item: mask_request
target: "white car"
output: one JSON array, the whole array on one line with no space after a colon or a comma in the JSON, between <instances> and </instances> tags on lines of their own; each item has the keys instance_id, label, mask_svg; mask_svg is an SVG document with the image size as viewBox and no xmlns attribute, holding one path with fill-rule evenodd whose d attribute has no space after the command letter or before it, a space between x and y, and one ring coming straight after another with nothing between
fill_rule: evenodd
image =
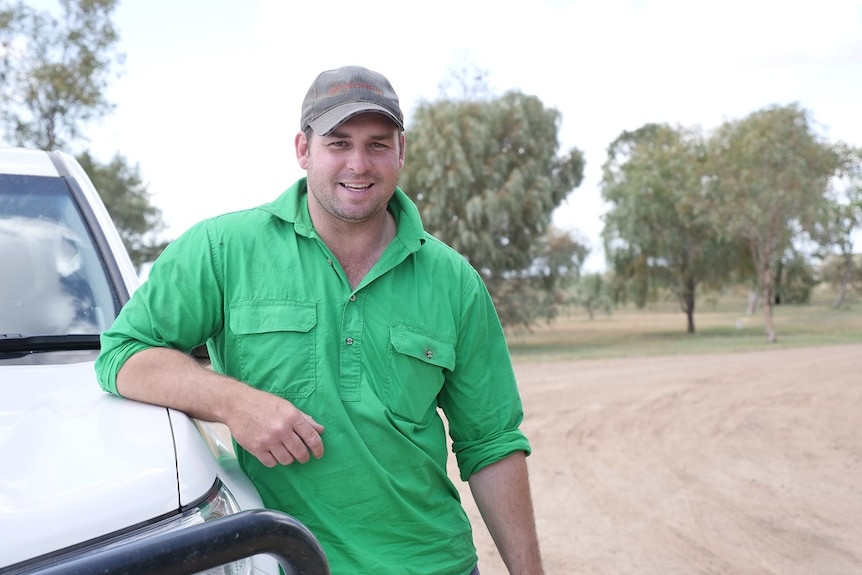
<instances>
[{"instance_id":1,"label":"white car","mask_svg":"<svg viewBox=\"0 0 862 575\"><path fill-rule=\"evenodd\" d=\"M219 525L220 518L262 509L257 491L238 467L231 450L208 425L176 411L122 399L103 392L95 381L94 362L99 351L99 334L110 325L137 285L137 276L114 225L89 178L74 158L64 153L0 148L0 574L63 572L63 566L101 558L131 557L130 549L151 559L156 549L169 548L177 533L200 534L201 542L183 540L182 546L156 559L164 564L180 561L194 563L195 556L222 555L223 545L210 549L205 544L214 541L200 525ZM276 551L253 542L247 548L258 555L229 555L232 562L207 573L278 573L278 563L291 552ZM313 558L298 572L329 573L323 556L312 535L297 523L288 530ZM137 572L157 573L159 568L137 566ZM268 518L275 512L259 512L257 516ZM233 539L249 539L243 531ZM259 531L278 532L274 527Z\"/></svg>"}]
</instances>

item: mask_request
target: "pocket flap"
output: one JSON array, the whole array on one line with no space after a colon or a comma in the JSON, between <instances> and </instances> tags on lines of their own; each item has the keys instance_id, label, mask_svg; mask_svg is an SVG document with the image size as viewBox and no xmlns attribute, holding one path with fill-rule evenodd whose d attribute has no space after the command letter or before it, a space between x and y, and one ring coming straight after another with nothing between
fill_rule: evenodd
<instances>
[{"instance_id":1,"label":"pocket flap","mask_svg":"<svg viewBox=\"0 0 862 575\"><path fill-rule=\"evenodd\" d=\"M455 349L454 342L436 336L414 327L400 324L390 326L391 341L394 349L400 353L451 371L455 366Z\"/></svg>"},{"instance_id":2,"label":"pocket flap","mask_svg":"<svg viewBox=\"0 0 862 575\"><path fill-rule=\"evenodd\" d=\"M231 317L229 326L233 332L239 334L250 334L286 331L291 332L309 332L316 324L316 304L308 302L276 302L249 301L230 304Z\"/></svg>"}]
</instances>

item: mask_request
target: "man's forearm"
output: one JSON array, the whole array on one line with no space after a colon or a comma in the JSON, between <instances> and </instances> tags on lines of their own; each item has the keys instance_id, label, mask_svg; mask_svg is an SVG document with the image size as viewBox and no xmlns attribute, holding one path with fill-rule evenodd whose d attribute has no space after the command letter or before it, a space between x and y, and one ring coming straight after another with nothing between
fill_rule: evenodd
<instances>
[{"instance_id":1,"label":"man's forearm","mask_svg":"<svg viewBox=\"0 0 862 575\"><path fill-rule=\"evenodd\" d=\"M470 487L480 512L511 575L539 575L543 574L529 483L525 453L517 452L478 471L469 478Z\"/></svg>"},{"instance_id":2,"label":"man's forearm","mask_svg":"<svg viewBox=\"0 0 862 575\"><path fill-rule=\"evenodd\" d=\"M237 393L240 383L215 373L201 366L191 357L177 350L166 348L150 348L137 353L129 358L117 374L117 390L122 396L139 401L170 407L185 412L194 417L205 420L226 423L225 405L231 393Z\"/></svg>"}]
</instances>

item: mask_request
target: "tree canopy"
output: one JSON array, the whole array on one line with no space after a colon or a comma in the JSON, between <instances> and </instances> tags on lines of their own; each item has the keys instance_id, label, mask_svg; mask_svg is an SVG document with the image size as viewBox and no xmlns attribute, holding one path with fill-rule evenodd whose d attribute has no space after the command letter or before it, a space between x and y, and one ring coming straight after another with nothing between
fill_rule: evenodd
<instances>
[{"instance_id":1,"label":"tree canopy","mask_svg":"<svg viewBox=\"0 0 862 575\"><path fill-rule=\"evenodd\" d=\"M115 51L118 36L110 18L118 0L59 0L62 15L58 18L46 11L35 10L22 1L13 4L0 0L0 93L3 103L0 119L13 144L47 150L68 148L82 136L82 126L87 122L104 116L114 109L104 93L114 72L114 65L122 61L122 56Z\"/></svg>"},{"instance_id":2,"label":"tree canopy","mask_svg":"<svg viewBox=\"0 0 862 575\"><path fill-rule=\"evenodd\" d=\"M133 261L138 264L153 260L166 244L155 237L163 230L160 210L151 204L147 188L143 183L137 165L132 165L118 151L107 164L100 164L86 149L84 133L87 124L112 112L114 108L105 93L124 57L116 51L119 39L111 19L119 0L59 0L59 16L32 8L22 1L14 2L0 0L0 134L11 145L46 150L82 151L76 155L98 190L121 235Z\"/></svg>"},{"instance_id":3,"label":"tree canopy","mask_svg":"<svg viewBox=\"0 0 862 575\"><path fill-rule=\"evenodd\" d=\"M611 205L604 217L605 225L603 232L606 253L612 263L616 278L634 285L633 293L639 306L644 305L647 295L658 287L669 288L687 316L687 333L695 333L694 316L697 285L706 282L720 282L736 252L732 243L721 239L713 230L714 223L704 200L704 181L707 170L705 144L701 133L661 124L648 124L637 130L623 133L609 146L607 159L603 167L602 196Z\"/></svg>"},{"instance_id":4,"label":"tree canopy","mask_svg":"<svg viewBox=\"0 0 862 575\"><path fill-rule=\"evenodd\" d=\"M821 206L821 210L811 234L821 247L819 256L824 260L823 271L824 279L831 282L836 289L836 295L833 306L841 307L849 290L856 285L858 289L862 289L862 269L853 253L854 241L854 233L862 227L862 150L839 142L834 147L839 165L836 176L830 183L826 200Z\"/></svg>"},{"instance_id":5,"label":"tree canopy","mask_svg":"<svg viewBox=\"0 0 862 575\"><path fill-rule=\"evenodd\" d=\"M814 132L808 112L795 104L767 108L753 113L741 120L723 124L712 137L710 154L714 176L710 186L711 211L726 236L740 239L748 247L762 295L767 341L777 341L772 308L776 289L775 280L785 254L792 252L793 240L814 227L822 207L829 183L838 168L837 158L832 148L820 141Z\"/></svg>"},{"instance_id":6,"label":"tree canopy","mask_svg":"<svg viewBox=\"0 0 862 575\"><path fill-rule=\"evenodd\" d=\"M560 118L556 110L546 108L537 97L511 91L500 97L477 101L445 99L419 106L408 129L407 160L401 176L402 189L417 203L427 229L466 257L482 276L494 300L504 324L529 324L541 315L553 316L554 282L561 269L559 265L541 265L548 260L548 247L566 245L550 242L547 237L552 211L582 181L584 164L582 153L575 148L560 156L557 130ZM572 262L584 254L583 250L571 249Z\"/></svg>"},{"instance_id":7,"label":"tree canopy","mask_svg":"<svg viewBox=\"0 0 862 575\"><path fill-rule=\"evenodd\" d=\"M715 288L742 281L756 283L764 311L767 341L777 341L771 307L780 301L806 302L817 279L811 261L812 245L819 246L819 255L835 254L826 269L845 290L854 281L856 264L852 252L852 237L860 225L859 175L862 171L859 151L843 144L829 145L818 138L808 112L796 105L766 107L740 120L726 122L707 137L697 131L650 123L633 132L625 131L609 146L601 183L603 196L610 204L603 232L605 247L614 272L615 292L631 295L640 306L660 287L675 293L688 317L688 332L694 332L695 287L705 282Z\"/></svg>"},{"instance_id":8,"label":"tree canopy","mask_svg":"<svg viewBox=\"0 0 862 575\"><path fill-rule=\"evenodd\" d=\"M146 185L143 183L138 166L129 164L126 158L118 154L108 163L103 165L93 160L89 153L85 152L77 158L90 177L109 210L133 262L136 266L153 261L168 243L157 238L164 227L161 217L161 211L150 203Z\"/></svg>"}]
</instances>

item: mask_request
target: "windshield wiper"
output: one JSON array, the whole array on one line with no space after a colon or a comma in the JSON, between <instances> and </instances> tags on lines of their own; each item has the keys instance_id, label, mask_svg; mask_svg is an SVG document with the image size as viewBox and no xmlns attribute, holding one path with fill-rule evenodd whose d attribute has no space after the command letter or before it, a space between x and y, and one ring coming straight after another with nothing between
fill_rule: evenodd
<instances>
[{"instance_id":1,"label":"windshield wiper","mask_svg":"<svg viewBox=\"0 0 862 575\"><path fill-rule=\"evenodd\" d=\"M96 334L77 334L26 336L19 334L0 334L0 352L42 352L76 350L100 350L100 336Z\"/></svg>"}]
</instances>

